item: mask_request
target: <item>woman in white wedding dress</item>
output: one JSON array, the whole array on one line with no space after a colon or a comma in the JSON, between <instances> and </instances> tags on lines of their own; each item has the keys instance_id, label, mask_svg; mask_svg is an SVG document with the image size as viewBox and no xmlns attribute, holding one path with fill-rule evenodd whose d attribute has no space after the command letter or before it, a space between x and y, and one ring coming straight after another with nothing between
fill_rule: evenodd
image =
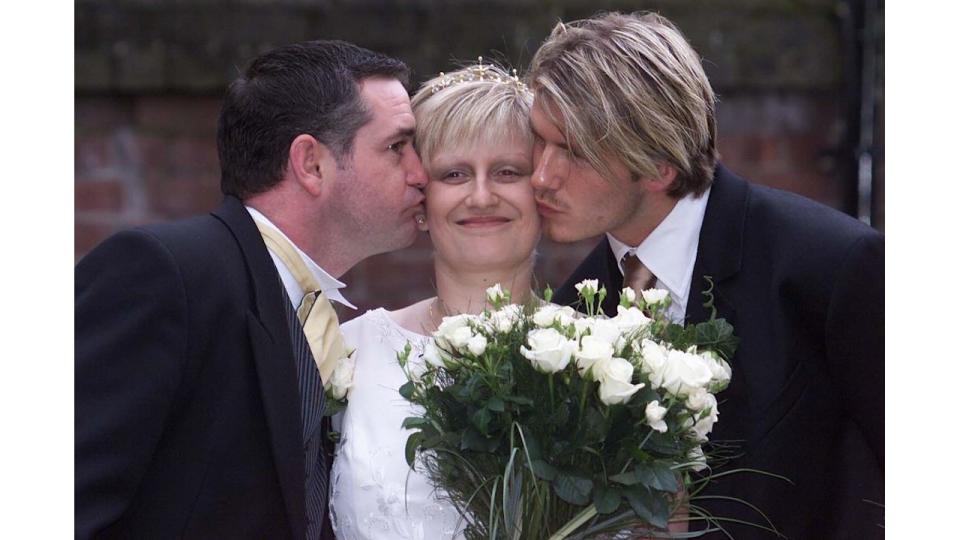
<instances>
[{"instance_id":1,"label":"woman in white wedding dress","mask_svg":"<svg viewBox=\"0 0 960 540\"><path fill-rule=\"evenodd\" d=\"M423 85L411 103L417 120L416 144L429 176L426 192L426 216L418 221L433 241L436 295L395 311L373 310L342 325L346 343L357 348L354 382L340 427L341 439L332 468L330 508L333 526L339 540L460 538L464 526L456 509L437 492L420 470L411 470L406 463L404 450L409 431L401 428L403 419L413 414L412 406L397 393L406 379L395 356L409 342L414 349L411 362L422 362L418 354L445 315L480 312L485 306L485 290L496 282L512 292L514 303L530 300L535 248L540 236L540 225L531 185L533 137L528 124L532 95L522 83L495 66L481 64L435 78Z\"/></svg>"}]
</instances>

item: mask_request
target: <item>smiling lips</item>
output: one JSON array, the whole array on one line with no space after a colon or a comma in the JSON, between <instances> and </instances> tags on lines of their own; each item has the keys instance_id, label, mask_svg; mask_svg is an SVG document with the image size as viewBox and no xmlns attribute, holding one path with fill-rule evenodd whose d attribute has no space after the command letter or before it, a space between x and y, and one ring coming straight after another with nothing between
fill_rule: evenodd
<instances>
[{"instance_id":1,"label":"smiling lips","mask_svg":"<svg viewBox=\"0 0 960 540\"><path fill-rule=\"evenodd\" d=\"M477 216L461 219L456 221L457 224L462 226L474 228L489 227L495 226L510 222L511 220L502 216L490 215L492 216Z\"/></svg>"}]
</instances>

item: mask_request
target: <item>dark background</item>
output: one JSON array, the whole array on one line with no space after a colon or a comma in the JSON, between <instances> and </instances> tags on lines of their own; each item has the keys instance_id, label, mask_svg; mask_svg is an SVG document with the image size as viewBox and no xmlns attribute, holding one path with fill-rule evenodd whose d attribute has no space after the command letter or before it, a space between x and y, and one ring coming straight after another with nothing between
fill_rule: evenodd
<instances>
[{"instance_id":1,"label":"dark background","mask_svg":"<svg viewBox=\"0 0 960 540\"><path fill-rule=\"evenodd\" d=\"M537 47L557 21L587 17L599 10L652 10L674 20L700 54L719 98L719 147L724 164L753 181L797 192L849 213L882 230L884 225L883 2L875 0L745 0L618 2L568 1L302 0L80 0L75 3L75 259L79 259L108 234L133 225L177 218L210 210L220 201L215 135L216 120L223 91L255 55L282 44L310 39L344 39L403 59L413 68L415 85L459 61L472 61L479 55L503 60L523 71ZM365 260L342 278L348 285L346 296L363 310L380 305L395 308L433 294L429 239L421 237L411 248ZM538 269L539 282L558 285L592 245L593 239L568 246L542 241Z\"/></svg>"}]
</instances>

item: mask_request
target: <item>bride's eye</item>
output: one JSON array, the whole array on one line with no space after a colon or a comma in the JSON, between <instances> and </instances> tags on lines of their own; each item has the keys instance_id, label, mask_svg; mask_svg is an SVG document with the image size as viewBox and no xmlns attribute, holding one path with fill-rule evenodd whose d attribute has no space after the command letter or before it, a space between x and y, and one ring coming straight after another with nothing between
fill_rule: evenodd
<instances>
[{"instance_id":1,"label":"bride's eye","mask_svg":"<svg viewBox=\"0 0 960 540\"><path fill-rule=\"evenodd\" d=\"M504 168L495 172L495 175L499 181L504 182L513 182L518 180L526 176L523 172L517 169L511 168Z\"/></svg>"},{"instance_id":2,"label":"bride's eye","mask_svg":"<svg viewBox=\"0 0 960 540\"><path fill-rule=\"evenodd\" d=\"M442 174L439 179L446 183L455 184L462 183L468 180L468 175L461 171L455 170L451 170L453 171L448 171Z\"/></svg>"}]
</instances>

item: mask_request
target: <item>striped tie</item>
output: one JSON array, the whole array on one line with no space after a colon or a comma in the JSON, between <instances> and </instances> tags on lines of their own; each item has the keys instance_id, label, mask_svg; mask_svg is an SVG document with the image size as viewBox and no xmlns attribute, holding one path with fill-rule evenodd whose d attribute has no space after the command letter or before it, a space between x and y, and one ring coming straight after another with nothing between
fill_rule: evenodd
<instances>
[{"instance_id":1,"label":"striped tie","mask_svg":"<svg viewBox=\"0 0 960 540\"><path fill-rule=\"evenodd\" d=\"M286 292L281 285L291 340L296 361L301 401L301 412L304 446L307 525L307 539L319 539L327 502L328 472L325 454L322 450L323 434L320 427L324 409L324 393L322 383L299 319Z\"/></svg>"},{"instance_id":2,"label":"striped tie","mask_svg":"<svg viewBox=\"0 0 960 540\"><path fill-rule=\"evenodd\" d=\"M300 394L305 466L305 493L307 521L307 540L320 539L326 511L329 471L323 445L324 432L321 428L325 403L324 385L329 384L336 362L345 355L346 350L336 314L326 296L319 291L319 284L291 243L275 230L258 222L257 226L268 249L282 261L306 293L301 300L299 308L295 310L282 282L281 287L297 368Z\"/></svg>"}]
</instances>

